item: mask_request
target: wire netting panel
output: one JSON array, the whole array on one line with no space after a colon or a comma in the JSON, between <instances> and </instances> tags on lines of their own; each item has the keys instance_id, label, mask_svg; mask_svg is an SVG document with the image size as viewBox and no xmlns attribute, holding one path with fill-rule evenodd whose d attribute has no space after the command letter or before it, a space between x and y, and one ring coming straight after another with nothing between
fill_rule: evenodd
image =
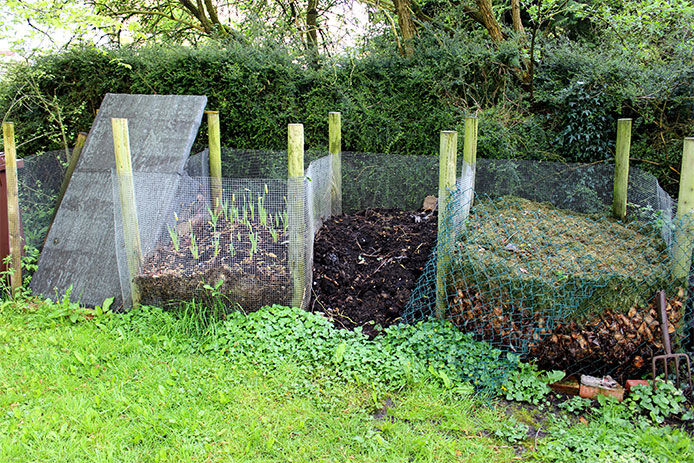
<instances>
[{"instance_id":1,"label":"wire netting panel","mask_svg":"<svg viewBox=\"0 0 694 463\"><path fill-rule=\"evenodd\" d=\"M160 305L222 296L233 307L248 311L272 304L307 306L310 296L314 235L331 212L331 156L316 159L310 164L305 177L295 179L251 178L224 178L219 186L209 177L144 173L135 174L133 178L139 235L143 261L135 281L140 293L142 303ZM117 174L113 172L114 211L116 243L123 298L127 305L132 302L130 275L125 245L127 228L136 225L123 223ZM137 197L157 198L160 205L155 216L143 216Z\"/></svg>"},{"instance_id":2,"label":"wire netting panel","mask_svg":"<svg viewBox=\"0 0 694 463\"><path fill-rule=\"evenodd\" d=\"M26 246L40 249L44 243L55 209L61 184L67 164L65 150L41 153L23 158L24 166L18 169L18 185L19 203Z\"/></svg>"},{"instance_id":3,"label":"wire netting panel","mask_svg":"<svg viewBox=\"0 0 694 463\"><path fill-rule=\"evenodd\" d=\"M636 169L630 171L628 195L630 216L625 223L609 218L614 166L600 165L585 166L535 162L478 160L474 193L459 186L453 191L440 239L403 316L409 323L432 316L439 310L461 329L512 353L537 360L542 367L566 369L570 372L610 373L622 376L642 372L650 366L645 362L663 348L654 297L657 290L664 289L669 296L668 315L674 341L681 349L688 343L691 319L687 304L688 282L672 278L674 257L678 252L675 237L684 225L672 219L674 203L651 176ZM436 256L447 256L437 271L446 283L436 288L437 272Z\"/></svg>"}]
</instances>

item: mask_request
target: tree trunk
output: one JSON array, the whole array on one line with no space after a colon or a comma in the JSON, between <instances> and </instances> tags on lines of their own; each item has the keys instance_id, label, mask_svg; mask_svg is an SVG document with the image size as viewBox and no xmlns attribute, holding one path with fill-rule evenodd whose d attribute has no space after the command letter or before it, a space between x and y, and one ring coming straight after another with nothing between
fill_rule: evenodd
<instances>
[{"instance_id":1,"label":"tree trunk","mask_svg":"<svg viewBox=\"0 0 694 463\"><path fill-rule=\"evenodd\" d=\"M479 21L488 31L492 40L497 43L502 41L504 37L499 24L494 15L492 7L491 0L476 0L479 16L474 18Z\"/></svg>"},{"instance_id":2,"label":"tree trunk","mask_svg":"<svg viewBox=\"0 0 694 463\"><path fill-rule=\"evenodd\" d=\"M318 4L318 0L308 0L306 16L307 34L307 47L310 52L317 53L318 45L318 12L317 8Z\"/></svg>"},{"instance_id":3,"label":"tree trunk","mask_svg":"<svg viewBox=\"0 0 694 463\"><path fill-rule=\"evenodd\" d=\"M512 14L513 30L518 33L522 36L525 33L520 14L521 13L520 6L520 0L511 0Z\"/></svg>"},{"instance_id":4,"label":"tree trunk","mask_svg":"<svg viewBox=\"0 0 694 463\"><path fill-rule=\"evenodd\" d=\"M411 0L393 0L396 7L398 22L403 39L403 45L405 56L411 56L414 52L415 26L412 17L411 4Z\"/></svg>"}]
</instances>

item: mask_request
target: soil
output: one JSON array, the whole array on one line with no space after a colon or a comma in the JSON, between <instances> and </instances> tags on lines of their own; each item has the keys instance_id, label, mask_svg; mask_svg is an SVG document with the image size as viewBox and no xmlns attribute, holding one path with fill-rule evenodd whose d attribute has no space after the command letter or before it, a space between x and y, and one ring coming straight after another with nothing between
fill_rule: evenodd
<instances>
[{"instance_id":1,"label":"soil","mask_svg":"<svg viewBox=\"0 0 694 463\"><path fill-rule=\"evenodd\" d=\"M399 322L402 311L416 285L429 257L436 239L437 213L423 211L411 212L386 209L369 209L350 215L343 215L332 218L325 223L317 235L314 244L314 264L312 310L321 312L333 320L336 326L350 329L361 327L367 335L374 336L383 328Z\"/></svg>"},{"instance_id":2,"label":"soil","mask_svg":"<svg viewBox=\"0 0 694 463\"><path fill-rule=\"evenodd\" d=\"M140 289L142 302L153 304L177 303L194 298L198 300L220 295L237 304L245 311L254 311L263 306L275 303L288 304L291 286L287 262L287 234L279 221L267 220L260 221L257 217L244 219L222 216L212 221L209 212L198 212L186 220L180 220L176 228L169 228L169 234L152 254L146 257L142 270L135 280ZM212 292L206 285L214 287Z\"/></svg>"}]
</instances>

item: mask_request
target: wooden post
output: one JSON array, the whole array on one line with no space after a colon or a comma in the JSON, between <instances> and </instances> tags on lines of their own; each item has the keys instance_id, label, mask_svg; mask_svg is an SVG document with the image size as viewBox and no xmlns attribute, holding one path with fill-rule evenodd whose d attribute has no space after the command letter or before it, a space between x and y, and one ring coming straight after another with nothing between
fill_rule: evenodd
<instances>
[{"instance_id":1,"label":"wooden post","mask_svg":"<svg viewBox=\"0 0 694 463\"><path fill-rule=\"evenodd\" d=\"M331 185L331 216L341 215L342 211L342 171L341 154L342 150L341 143L341 112L329 112L329 151L331 155L332 162Z\"/></svg>"},{"instance_id":2,"label":"wooden post","mask_svg":"<svg viewBox=\"0 0 694 463\"><path fill-rule=\"evenodd\" d=\"M60 187L58 196L48 230L51 228L63 199L66 191L78 162L85 143L86 142L87 134L83 132L79 132L77 138L69 163L65 173ZM44 245L48 234L46 232L46 238L44 238Z\"/></svg>"},{"instance_id":3,"label":"wooden post","mask_svg":"<svg viewBox=\"0 0 694 463\"><path fill-rule=\"evenodd\" d=\"M618 120L615 163L613 198L613 214L616 219L623 220L626 218L627 204L627 196L630 146L631 138L632 119L624 118Z\"/></svg>"},{"instance_id":4,"label":"wooden post","mask_svg":"<svg viewBox=\"0 0 694 463\"><path fill-rule=\"evenodd\" d=\"M125 247L133 307L140 304L140 292L134 280L140 270L142 258L136 203L132 171L128 124L128 119L112 118L113 139L117 173Z\"/></svg>"},{"instance_id":5,"label":"wooden post","mask_svg":"<svg viewBox=\"0 0 694 463\"><path fill-rule=\"evenodd\" d=\"M436 318L442 318L447 310L446 277L445 272L447 268L451 253L450 244L444 235L452 232L449 217L452 212L448 202L450 191L455 185L456 179L457 135L456 131L441 131L440 136L440 156L438 202L437 260L436 279Z\"/></svg>"},{"instance_id":6,"label":"wooden post","mask_svg":"<svg viewBox=\"0 0 694 463\"><path fill-rule=\"evenodd\" d=\"M292 297L291 302L293 307L303 307L304 298L306 289L306 255L304 239L305 235L304 182L304 129L302 124L288 124L288 192L287 205L288 209L289 247L288 251L290 270L292 281Z\"/></svg>"},{"instance_id":7,"label":"wooden post","mask_svg":"<svg viewBox=\"0 0 694 463\"><path fill-rule=\"evenodd\" d=\"M469 215L469 212L473 204L474 198L476 167L478 128L478 118L473 116L465 118L465 125L462 172L461 174L462 182L460 187L461 193L461 213L459 219L461 223L465 221Z\"/></svg>"},{"instance_id":8,"label":"wooden post","mask_svg":"<svg viewBox=\"0 0 694 463\"><path fill-rule=\"evenodd\" d=\"M674 279L678 281L686 281L689 275L694 244L694 137L685 138L684 142L677 209L677 224L673 244L673 253L674 257L673 274Z\"/></svg>"},{"instance_id":9,"label":"wooden post","mask_svg":"<svg viewBox=\"0 0 694 463\"><path fill-rule=\"evenodd\" d=\"M221 159L221 145L220 130L219 111L206 111L208 124L209 160L209 165L211 188L211 196L214 212L218 214L222 205L222 182Z\"/></svg>"},{"instance_id":10,"label":"wooden post","mask_svg":"<svg viewBox=\"0 0 694 463\"><path fill-rule=\"evenodd\" d=\"M18 199L18 188L17 163L15 143L14 126L12 122L3 122L3 140L4 144L7 198L8 226L10 258L10 284L13 298L16 296L22 285L21 266L22 240L20 230L20 221Z\"/></svg>"}]
</instances>

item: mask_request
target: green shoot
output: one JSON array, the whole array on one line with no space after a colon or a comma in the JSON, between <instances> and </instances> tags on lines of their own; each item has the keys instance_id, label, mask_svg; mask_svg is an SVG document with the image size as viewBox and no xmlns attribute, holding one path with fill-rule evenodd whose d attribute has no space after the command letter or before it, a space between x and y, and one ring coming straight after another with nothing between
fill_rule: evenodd
<instances>
[{"instance_id":1,"label":"green shoot","mask_svg":"<svg viewBox=\"0 0 694 463\"><path fill-rule=\"evenodd\" d=\"M174 247L175 251L179 252L179 239L176 227L171 227L167 225L167 229L172 242Z\"/></svg>"},{"instance_id":2,"label":"green shoot","mask_svg":"<svg viewBox=\"0 0 694 463\"><path fill-rule=\"evenodd\" d=\"M251 245L250 256L252 260L253 254L257 253L258 235L253 233L254 232L249 232L249 239L251 243Z\"/></svg>"},{"instance_id":3,"label":"green shoot","mask_svg":"<svg viewBox=\"0 0 694 463\"><path fill-rule=\"evenodd\" d=\"M213 240L214 252L213 257L217 257L219 253L219 249L220 239L219 241L220 236L219 232L214 231L213 236Z\"/></svg>"},{"instance_id":4,"label":"green shoot","mask_svg":"<svg viewBox=\"0 0 694 463\"><path fill-rule=\"evenodd\" d=\"M232 258L235 257L235 249L232 241L231 243L230 241L229 245L229 249L230 255Z\"/></svg>"},{"instance_id":5,"label":"green shoot","mask_svg":"<svg viewBox=\"0 0 694 463\"><path fill-rule=\"evenodd\" d=\"M272 228L269 229L271 230L269 230L275 244L278 240L278 233L276 229Z\"/></svg>"},{"instance_id":6,"label":"green shoot","mask_svg":"<svg viewBox=\"0 0 694 463\"><path fill-rule=\"evenodd\" d=\"M199 257L199 252L198 247L196 241L195 235L191 234L191 237L190 250L193 257L196 261Z\"/></svg>"}]
</instances>

